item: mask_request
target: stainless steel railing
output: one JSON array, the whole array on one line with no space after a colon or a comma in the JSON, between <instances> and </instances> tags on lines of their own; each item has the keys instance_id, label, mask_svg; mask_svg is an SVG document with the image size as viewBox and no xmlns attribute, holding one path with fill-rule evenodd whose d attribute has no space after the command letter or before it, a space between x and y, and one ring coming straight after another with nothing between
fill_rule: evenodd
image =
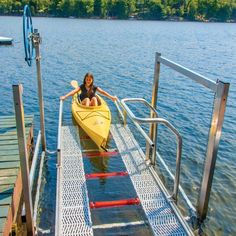
<instances>
[{"instance_id":1,"label":"stainless steel railing","mask_svg":"<svg viewBox=\"0 0 236 236\"><path fill-rule=\"evenodd\" d=\"M156 135L154 135L154 139L152 141L149 137L139 124L143 123L150 124L157 124L159 123L164 125L174 133L176 137L177 141L177 145L176 164L176 169L174 183L174 187L173 191L172 196L175 201L177 201L177 198L179 186L180 173L180 169L182 150L182 138L178 131L170 122L165 119L161 118L158 118L158 114L156 110L145 99L139 98L126 98L121 100L121 104L123 108L127 114L136 126L145 139L150 145L153 148L152 153L152 164L154 165L156 161ZM155 115L157 117L153 118L144 118L136 117L127 105L126 102L140 102L147 106Z\"/></svg>"},{"instance_id":2,"label":"stainless steel railing","mask_svg":"<svg viewBox=\"0 0 236 236\"><path fill-rule=\"evenodd\" d=\"M58 160L57 161L57 165L60 166L61 164L61 129L62 123L63 107L63 102L64 101L60 100L59 116L58 127L58 133L57 148L57 156Z\"/></svg>"},{"instance_id":3,"label":"stainless steel railing","mask_svg":"<svg viewBox=\"0 0 236 236\"><path fill-rule=\"evenodd\" d=\"M60 180L61 162L61 130L62 124L63 106L63 102L64 101L60 100L59 114L58 125L58 132L57 149L57 186L56 203L56 216L55 223L56 221L55 228L55 235L58 235L59 230L59 226L60 227L58 223L60 218L59 210L58 205L58 203L60 199L60 185L59 178Z\"/></svg>"}]
</instances>

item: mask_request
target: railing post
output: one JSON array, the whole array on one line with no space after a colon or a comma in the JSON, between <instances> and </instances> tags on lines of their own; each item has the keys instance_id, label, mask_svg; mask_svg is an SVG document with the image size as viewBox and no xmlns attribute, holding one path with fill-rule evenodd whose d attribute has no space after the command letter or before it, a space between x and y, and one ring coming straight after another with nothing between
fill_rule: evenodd
<instances>
[{"instance_id":1,"label":"railing post","mask_svg":"<svg viewBox=\"0 0 236 236\"><path fill-rule=\"evenodd\" d=\"M159 83L160 73L160 62L159 58L161 55L160 53L156 53L155 60L154 78L152 90L152 97L151 104L154 109L156 109L157 99ZM150 129L149 134L150 138L153 142L155 146L154 146L152 154L152 160L151 160L153 165L155 164L156 154L156 148L157 130L157 125L156 123L152 123L150 126ZM146 145L146 160L150 159L150 150L151 148L149 144L147 142ZM155 116L155 114L152 110L150 116L152 118L156 117Z\"/></svg>"},{"instance_id":2,"label":"railing post","mask_svg":"<svg viewBox=\"0 0 236 236\"><path fill-rule=\"evenodd\" d=\"M217 85L217 89L215 94L214 105L212 116L211 126L209 132L208 144L207 148L205 164L203 176L202 180L200 193L199 196L197 209L198 215L199 220L202 222L206 217L208 209L208 206L211 189L214 172L217 155L220 138L222 129L225 110L229 87L229 83L224 83L219 81Z\"/></svg>"},{"instance_id":3,"label":"railing post","mask_svg":"<svg viewBox=\"0 0 236 236\"><path fill-rule=\"evenodd\" d=\"M36 29L35 28L35 32L33 34L33 43L35 48L36 54L36 62L37 72L38 90L38 94L40 110L40 126L42 138L42 150L45 151L46 151L46 144L45 127L44 111L43 92L41 75L41 66L40 62L41 58L40 54L40 50L39 45L40 47L41 40L40 36Z\"/></svg>"},{"instance_id":4,"label":"railing post","mask_svg":"<svg viewBox=\"0 0 236 236\"><path fill-rule=\"evenodd\" d=\"M33 216L32 200L30 186L29 172L28 159L27 147L25 141L25 132L24 111L22 97L23 88L21 84L19 85L13 85L13 96L14 100L15 114L17 133L18 143L20 162L22 181L23 189L23 193L25 205L26 213L27 235L34 235L34 225L32 216Z\"/></svg>"}]
</instances>

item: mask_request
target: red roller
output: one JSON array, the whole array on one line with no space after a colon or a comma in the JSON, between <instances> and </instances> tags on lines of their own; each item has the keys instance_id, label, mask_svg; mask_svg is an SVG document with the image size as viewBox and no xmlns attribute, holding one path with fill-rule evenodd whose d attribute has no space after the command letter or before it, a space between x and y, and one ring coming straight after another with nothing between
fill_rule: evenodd
<instances>
[{"instance_id":1,"label":"red roller","mask_svg":"<svg viewBox=\"0 0 236 236\"><path fill-rule=\"evenodd\" d=\"M110 173L97 173L87 174L85 175L86 179L101 178L113 177L120 176L126 176L129 174L126 172L112 172Z\"/></svg>"},{"instance_id":2,"label":"red roller","mask_svg":"<svg viewBox=\"0 0 236 236\"><path fill-rule=\"evenodd\" d=\"M93 157L101 156L106 157L116 156L120 153L118 152L115 151L111 152L87 152L83 153L84 155L84 157L92 158Z\"/></svg>"},{"instance_id":3,"label":"red roller","mask_svg":"<svg viewBox=\"0 0 236 236\"><path fill-rule=\"evenodd\" d=\"M96 208L109 207L113 207L129 205L136 205L140 204L140 202L139 198L133 198L131 199L127 199L111 201L92 202L90 202L90 207L91 209Z\"/></svg>"}]
</instances>

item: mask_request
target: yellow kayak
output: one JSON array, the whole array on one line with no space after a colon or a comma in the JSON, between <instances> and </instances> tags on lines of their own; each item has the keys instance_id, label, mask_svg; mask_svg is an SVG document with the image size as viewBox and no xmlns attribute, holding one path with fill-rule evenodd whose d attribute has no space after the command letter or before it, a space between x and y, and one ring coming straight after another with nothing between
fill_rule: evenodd
<instances>
[{"instance_id":1,"label":"yellow kayak","mask_svg":"<svg viewBox=\"0 0 236 236\"><path fill-rule=\"evenodd\" d=\"M85 106L78 102L77 95L76 93L73 97L72 102L72 113L76 121L87 134L96 144L99 148L104 149L105 149L110 128L111 120L111 113L107 104L106 103L100 96L96 95L100 104L99 106Z\"/></svg>"}]
</instances>

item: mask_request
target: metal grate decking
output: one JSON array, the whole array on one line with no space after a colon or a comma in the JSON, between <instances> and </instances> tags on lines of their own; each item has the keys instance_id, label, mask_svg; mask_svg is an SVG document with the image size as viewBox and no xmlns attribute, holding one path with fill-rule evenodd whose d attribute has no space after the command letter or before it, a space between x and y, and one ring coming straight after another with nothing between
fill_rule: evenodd
<instances>
[{"instance_id":1,"label":"metal grate decking","mask_svg":"<svg viewBox=\"0 0 236 236\"><path fill-rule=\"evenodd\" d=\"M78 132L78 128L75 126L62 126L61 135L62 133L61 154L61 165L58 169L57 180L57 188L56 231L56 235L70 236L85 235L93 235L91 218L90 214L88 196L86 185L86 181L84 171L82 157Z\"/></svg>"},{"instance_id":2,"label":"metal grate decking","mask_svg":"<svg viewBox=\"0 0 236 236\"><path fill-rule=\"evenodd\" d=\"M179 235L193 235L190 229L187 224L182 218L178 210L168 198L164 192L165 191L159 180L159 177L152 170L144 161L145 155L137 143L132 134L127 126L125 127L122 125L112 125L110 130L115 141L118 149L129 174L132 182L148 219L150 225L155 235Z\"/></svg>"},{"instance_id":3,"label":"metal grate decking","mask_svg":"<svg viewBox=\"0 0 236 236\"><path fill-rule=\"evenodd\" d=\"M119 152L126 167L145 213L154 234L155 235L182 235L193 235L190 228L182 217L175 205L168 197L168 195L153 170L144 161L145 155L137 143L129 129L121 125L111 125L111 133L116 144ZM88 195L81 151L78 130L77 126L62 126L61 159L61 165L58 169L57 194L56 235L93 235L93 229L90 212Z\"/></svg>"}]
</instances>

